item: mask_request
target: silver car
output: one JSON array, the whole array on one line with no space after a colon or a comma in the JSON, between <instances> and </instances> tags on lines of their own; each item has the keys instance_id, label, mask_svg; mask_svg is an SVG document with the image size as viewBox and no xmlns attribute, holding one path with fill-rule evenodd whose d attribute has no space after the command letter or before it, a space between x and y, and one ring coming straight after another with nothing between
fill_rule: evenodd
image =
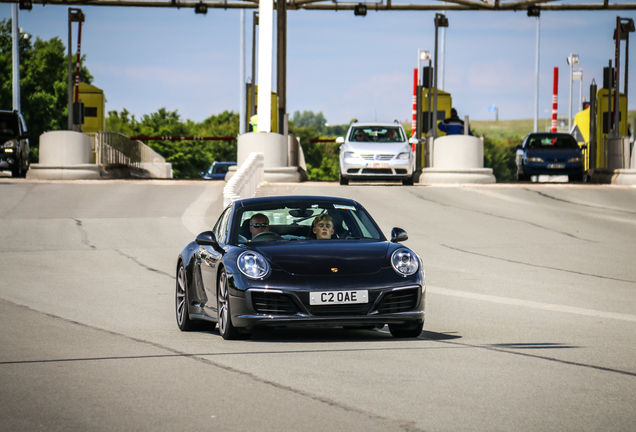
<instances>
[{"instance_id":1,"label":"silver car","mask_svg":"<svg viewBox=\"0 0 636 432\"><path fill-rule=\"evenodd\" d=\"M340 149L340 185L347 185L350 180L402 180L404 185L413 185L413 177L415 169L415 154L412 150L411 144L417 143L417 138L408 139L400 123L359 122L351 124L346 137L338 137L336 142L341 144Z\"/></svg>"}]
</instances>

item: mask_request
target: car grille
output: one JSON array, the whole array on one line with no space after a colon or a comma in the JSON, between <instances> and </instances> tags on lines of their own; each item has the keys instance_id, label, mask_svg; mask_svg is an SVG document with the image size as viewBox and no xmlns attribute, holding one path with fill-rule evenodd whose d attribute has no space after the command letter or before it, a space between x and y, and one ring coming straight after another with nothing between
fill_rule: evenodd
<instances>
[{"instance_id":1,"label":"car grille","mask_svg":"<svg viewBox=\"0 0 636 432\"><path fill-rule=\"evenodd\" d=\"M272 293L255 291L251 291L252 304L254 309L257 313L271 315L292 315L298 313L297 307L287 295L279 293Z\"/></svg>"},{"instance_id":2,"label":"car grille","mask_svg":"<svg viewBox=\"0 0 636 432\"><path fill-rule=\"evenodd\" d=\"M394 159L394 155L390 154L377 154L379 155L371 154L361 154L360 157L364 160L369 160L388 161Z\"/></svg>"},{"instance_id":3,"label":"car grille","mask_svg":"<svg viewBox=\"0 0 636 432\"><path fill-rule=\"evenodd\" d=\"M378 313L384 314L385 313L391 313L404 312L412 310L417 306L418 296L418 289L414 288L412 289L398 290L389 293L382 298L377 308Z\"/></svg>"},{"instance_id":4,"label":"car grille","mask_svg":"<svg viewBox=\"0 0 636 432\"><path fill-rule=\"evenodd\" d=\"M386 175L393 175L393 171L390 169L385 169L369 168L365 168L363 169L362 170L362 174Z\"/></svg>"}]
</instances>

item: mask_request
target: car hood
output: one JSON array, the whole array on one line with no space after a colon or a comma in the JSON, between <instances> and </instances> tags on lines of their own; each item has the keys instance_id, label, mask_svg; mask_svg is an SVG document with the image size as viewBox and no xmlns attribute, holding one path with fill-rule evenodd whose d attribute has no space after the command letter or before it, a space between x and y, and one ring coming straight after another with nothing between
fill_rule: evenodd
<instances>
[{"instance_id":1,"label":"car hood","mask_svg":"<svg viewBox=\"0 0 636 432\"><path fill-rule=\"evenodd\" d=\"M581 155L581 151L578 149L547 148L536 149L527 149L525 153L527 157L540 157L546 160L556 160L567 159Z\"/></svg>"},{"instance_id":2,"label":"car hood","mask_svg":"<svg viewBox=\"0 0 636 432\"><path fill-rule=\"evenodd\" d=\"M379 273L386 262L388 242L382 241L348 240L327 240L323 241L305 241L288 244L274 243L254 248L271 262L273 269L279 268L289 274L298 276L357 275L366 275Z\"/></svg>"},{"instance_id":3,"label":"car hood","mask_svg":"<svg viewBox=\"0 0 636 432\"><path fill-rule=\"evenodd\" d=\"M346 142L346 151L354 151L360 153L369 153L398 154L404 151L410 150L410 144L406 142L396 143L374 142Z\"/></svg>"}]
</instances>

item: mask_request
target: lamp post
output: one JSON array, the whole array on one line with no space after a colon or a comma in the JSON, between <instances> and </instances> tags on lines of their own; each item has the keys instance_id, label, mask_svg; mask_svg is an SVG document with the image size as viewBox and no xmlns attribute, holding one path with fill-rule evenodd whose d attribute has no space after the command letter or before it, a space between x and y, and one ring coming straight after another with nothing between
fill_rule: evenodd
<instances>
[{"instance_id":1,"label":"lamp post","mask_svg":"<svg viewBox=\"0 0 636 432\"><path fill-rule=\"evenodd\" d=\"M421 63L423 61L429 61L429 67L428 82L426 83L423 82L424 78L423 73L420 79L420 86L426 86L428 91L427 104L427 125L430 131L431 119L431 76L430 71L432 63L432 58L429 51L420 49L418 52L418 73L422 72ZM420 96L418 93L418 97Z\"/></svg>"},{"instance_id":2,"label":"lamp post","mask_svg":"<svg viewBox=\"0 0 636 432\"><path fill-rule=\"evenodd\" d=\"M528 6L527 13L529 17L536 17L536 42L535 69L535 100L534 131L535 133L538 132L539 103L539 71L540 49L540 6Z\"/></svg>"},{"instance_id":3,"label":"lamp post","mask_svg":"<svg viewBox=\"0 0 636 432\"><path fill-rule=\"evenodd\" d=\"M573 81L579 81L580 85L579 86L579 102L577 111L581 111L583 106L582 105L582 89L583 71L581 70L574 70L572 76Z\"/></svg>"},{"instance_id":4,"label":"lamp post","mask_svg":"<svg viewBox=\"0 0 636 432\"><path fill-rule=\"evenodd\" d=\"M68 13L68 131L73 130L73 87L72 64L72 28L71 26L72 22L76 22L80 23L85 21L85 17L81 9L73 8L69 8Z\"/></svg>"},{"instance_id":5,"label":"lamp post","mask_svg":"<svg viewBox=\"0 0 636 432\"><path fill-rule=\"evenodd\" d=\"M579 55L571 53L567 59L567 61L570 67L569 84L569 113L568 128L570 131L572 124L572 103L573 81L573 66L579 66Z\"/></svg>"},{"instance_id":6,"label":"lamp post","mask_svg":"<svg viewBox=\"0 0 636 432\"><path fill-rule=\"evenodd\" d=\"M439 27L447 28L449 24L448 20L445 15L437 13L434 20L435 26L435 42L434 75L434 96L433 109L434 113L432 124L429 126L433 128L433 135L436 139L437 135L437 104L438 70L438 31Z\"/></svg>"}]
</instances>

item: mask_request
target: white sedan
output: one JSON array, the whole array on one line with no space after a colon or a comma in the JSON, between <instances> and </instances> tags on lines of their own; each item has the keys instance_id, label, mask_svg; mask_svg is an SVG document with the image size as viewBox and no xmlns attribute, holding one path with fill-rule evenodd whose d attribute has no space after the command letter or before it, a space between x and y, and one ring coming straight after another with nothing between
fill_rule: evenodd
<instances>
[{"instance_id":1,"label":"white sedan","mask_svg":"<svg viewBox=\"0 0 636 432\"><path fill-rule=\"evenodd\" d=\"M411 145L417 142L416 138L407 139L406 134L400 123L379 123L375 122L363 123L358 122L351 125L345 137L338 137L336 142L341 144L340 149L340 185L347 185L350 179L359 180L402 180L404 185L413 185L415 168L415 154L412 150Z\"/></svg>"}]
</instances>

